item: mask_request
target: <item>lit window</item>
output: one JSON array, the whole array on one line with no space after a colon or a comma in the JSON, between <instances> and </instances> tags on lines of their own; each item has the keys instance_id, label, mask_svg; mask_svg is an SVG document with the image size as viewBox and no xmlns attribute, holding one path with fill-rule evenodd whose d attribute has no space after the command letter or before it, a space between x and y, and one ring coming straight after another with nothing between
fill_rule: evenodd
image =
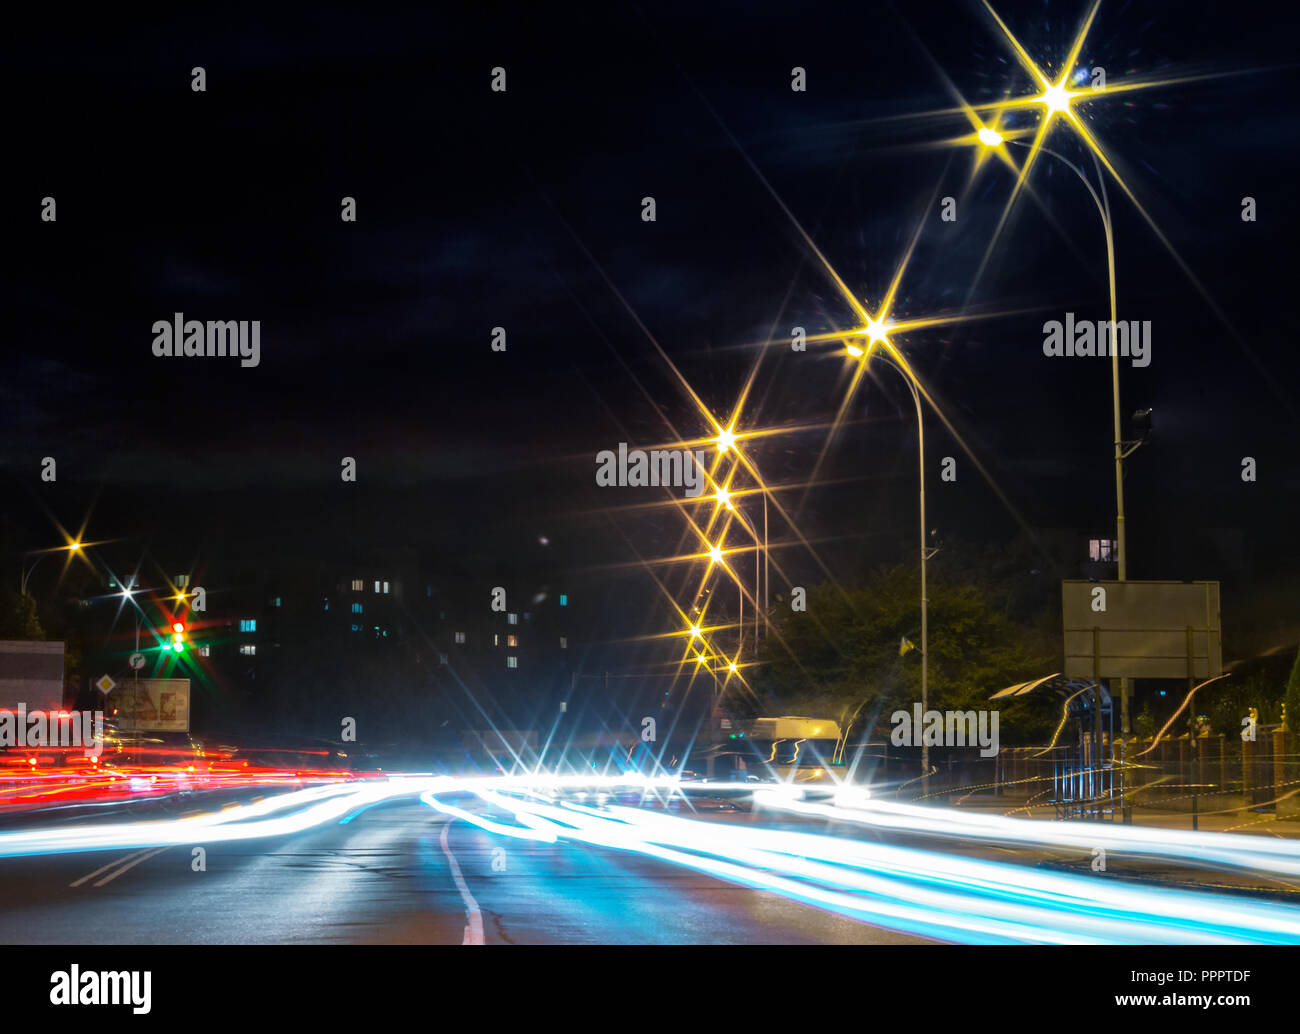
<instances>
[{"instance_id":1,"label":"lit window","mask_svg":"<svg viewBox=\"0 0 1300 1034\"><path fill-rule=\"evenodd\" d=\"M210 656L210 646L204 645L199 648L200 655L206 657Z\"/></svg>"},{"instance_id":2,"label":"lit window","mask_svg":"<svg viewBox=\"0 0 1300 1034\"><path fill-rule=\"evenodd\" d=\"M512 647L518 647L518 640L517 635L511 634L507 636L507 646Z\"/></svg>"},{"instance_id":3,"label":"lit window","mask_svg":"<svg viewBox=\"0 0 1300 1034\"><path fill-rule=\"evenodd\" d=\"M507 656L507 668L514 669L518 667L518 661L517 657L513 656Z\"/></svg>"},{"instance_id":4,"label":"lit window","mask_svg":"<svg viewBox=\"0 0 1300 1034\"><path fill-rule=\"evenodd\" d=\"M559 598L560 602L560 606L568 606L568 598L566 594L561 594Z\"/></svg>"},{"instance_id":5,"label":"lit window","mask_svg":"<svg viewBox=\"0 0 1300 1034\"><path fill-rule=\"evenodd\" d=\"M359 602L354 602L351 606L351 612L355 614L363 613L363 604Z\"/></svg>"},{"instance_id":6,"label":"lit window","mask_svg":"<svg viewBox=\"0 0 1300 1034\"><path fill-rule=\"evenodd\" d=\"M439 663L442 665L446 665L448 662L447 653L439 653Z\"/></svg>"},{"instance_id":7,"label":"lit window","mask_svg":"<svg viewBox=\"0 0 1300 1034\"><path fill-rule=\"evenodd\" d=\"M493 642L494 646L499 646L499 634L493 634Z\"/></svg>"},{"instance_id":8,"label":"lit window","mask_svg":"<svg viewBox=\"0 0 1300 1034\"><path fill-rule=\"evenodd\" d=\"M327 611L329 610L329 601L328 597L324 597L324 610Z\"/></svg>"},{"instance_id":9,"label":"lit window","mask_svg":"<svg viewBox=\"0 0 1300 1034\"><path fill-rule=\"evenodd\" d=\"M364 591L364 579L353 579L351 583L351 587L353 591Z\"/></svg>"},{"instance_id":10,"label":"lit window","mask_svg":"<svg viewBox=\"0 0 1300 1034\"><path fill-rule=\"evenodd\" d=\"M277 596L272 598L271 603L272 606L277 608L281 607L282 601L281 596Z\"/></svg>"},{"instance_id":11,"label":"lit window","mask_svg":"<svg viewBox=\"0 0 1300 1034\"><path fill-rule=\"evenodd\" d=\"M1117 560L1117 544L1115 540L1103 539L1092 539L1089 543L1089 556L1091 561L1106 562L1113 562Z\"/></svg>"},{"instance_id":12,"label":"lit window","mask_svg":"<svg viewBox=\"0 0 1300 1034\"><path fill-rule=\"evenodd\" d=\"M514 625L518 624L518 613L509 613L507 616L508 624Z\"/></svg>"},{"instance_id":13,"label":"lit window","mask_svg":"<svg viewBox=\"0 0 1300 1034\"><path fill-rule=\"evenodd\" d=\"M567 637L560 637L559 642L561 649L567 649Z\"/></svg>"},{"instance_id":14,"label":"lit window","mask_svg":"<svg viewBox=\"0 0 1300 1034\"><path fill-rule=\"evenodd\" d=\"M356 632L361 631L363 626L355 623L351 625L351 631Z\"/></svg>"},{"instance_id":15,"label":"lit window","mask_svg":"<svg viewBox=\"0 0 1300 1034\"><path fill-rule=\"evenodd\" d=\"M458 631L454 633L454 640L456 644L464 644L466 641L466 633L462 631Z\"/></svg>"},{"instance_id":16,"label":"lit window","mask_svg":"<svg viewBox=\"0 0 1300 1034\"><path fill-rule=\"evenodd\" d=\"M383 588L382 590L385 595L390 593L390 583L386 581L381 584L383 584Z\"/></svg>"},{"instance_id":17,"label":"lit window","mask_svg":"<svg viewBox=\"0 0 1300 1034\"><path fill-rule=\"evenodd\" d=\"M251 656L256 655L256 645L252 644L242 644L240 647L240 655Z\"/></svg>"},{"instance_id":18,"label":"lit window","mask_svg":"<svg viewBox=\"0 0 1300 1034\"><path fill-rule=\"evenodd\" d=\"M243 619L240 619L240 632L255 632L257 626L256 619L250 618Z\"/></svg>"},{"instance_id":19,"label":"lit window","mask_svg":"<svg viewBox=\"0 0 1300 1034\"><path fill-rule=\"evenodd\" d=\"M187 573L186 575L180 575L175 578L175 584L178 589L183 589L189 587L190 581L190 577Z\"/></svg>"}]
</instances>

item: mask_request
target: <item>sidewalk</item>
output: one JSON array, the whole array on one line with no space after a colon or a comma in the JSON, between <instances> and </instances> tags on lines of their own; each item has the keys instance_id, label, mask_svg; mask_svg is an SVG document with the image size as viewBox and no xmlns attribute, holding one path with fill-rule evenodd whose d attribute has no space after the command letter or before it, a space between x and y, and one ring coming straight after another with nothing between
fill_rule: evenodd
<instances>
[{"instance_id":1,"label":"sidewalk","mask_svg":"<svg viewBox=\"0 0 1300 1034\"><path fill-rule=\"evenodd\" d=\"M1051 857L1038 861L1038 867L1180 889L1268 898L1300 906L1300 879L1243 870L1220 871L1209 867L1200 867L1194 858L1182 863L1125 855L1119 851L1109 851L1102 871L1092 869L1093 858ZM1300 840L1300 817L1277 817L1274 813L1237 809L1227 813L1221 809L1198 814L1198 834L1229 833ZM967 796L952 794L948 805L957 809L1043 821L1055 821L1054 808L1037 803L1027 810L1025 799L987 795ZM1192 832L1191 812L1142 807L1132 808L1132 826ZM1120 824L1119 820L1103 821L1105 825Z\"/></svg>"},{"instance_id":2,"label":"sidewalk","mask_svg":"<svg viewBox=\"0 0 1300 1034\"><path fill-rule=\"evenodd\" d=\"M1300 815L1283 811L1281 818L1275 811L1257 811L1241 806L1227 808L1206 796L1196 819L1199 832L1224 832L1267 835L1300 839ZM1005 815L1017 818L1052 821L1057 818L1054 806L1039 800L1029 803L1025 797L955 793L945 795L936 795L934 803L963 810ZM1192 831L1192 814L1190 809L1166 809L1139 804L1131 809L1132 825Z\"/></svg>"}]
</instances>

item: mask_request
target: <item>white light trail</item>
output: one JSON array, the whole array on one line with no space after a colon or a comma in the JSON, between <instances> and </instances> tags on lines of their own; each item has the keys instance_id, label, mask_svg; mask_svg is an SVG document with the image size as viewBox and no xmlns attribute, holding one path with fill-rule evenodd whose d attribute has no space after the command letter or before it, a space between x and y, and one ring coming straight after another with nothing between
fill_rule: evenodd
<instances>
[{"instance_id":1,"label":"white light trail","mask_svg":"<svg viewBox=\"0 0 1300 1034\"><path fill-rule=\"evenodd\" d=\"M0 832L0 857L157 847L287 836L333 822L345 822L378 802L417 797L432 808L492 834L548 844L580 843L635 854L782 896L855 919L942 940L978 943L1300 943L1300 910L1289 905L1172 888L1150 887L1106 877L1069 874L931 850L776 828L772 819L783 812L897 833L1048 849L1105 850L1266 873L1300 874L1300 842L1238 835L1020 819L873 800L863 786L807 787L695 782L630 774L561 776L539 773L513 776L400 776L301 789L204 815L150 822L113 822ZM602 799L605 794L629 794L643 802L725 795L752 798L756 811L741 822L703 821L620 804L594 808L571 799Z\"/></svg>"}]
</instances>

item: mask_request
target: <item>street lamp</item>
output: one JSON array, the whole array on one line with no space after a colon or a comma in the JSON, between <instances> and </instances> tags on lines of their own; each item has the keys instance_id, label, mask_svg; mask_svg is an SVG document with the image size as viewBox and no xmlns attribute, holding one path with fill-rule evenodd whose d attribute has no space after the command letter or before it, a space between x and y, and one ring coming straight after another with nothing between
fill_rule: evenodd
<instances>
[{"instance_id":1,"label":"street lamp","mask_svg":"<svg viewBox=\"0 0 1300 1034\"><path fill-rule=\"evenodd\" d=\"M1019 61L1035 83L1038 93L981 106L999 113L1012 109L1042 105L1043 111L1031 144L1023 144L1029 151L985 256L985 262L1039 152L1048 154L1067 165L1083 182L1099 211L1106 240L1111 327L1116 321L1116 295L1113 232L1105 190L1103 166L1184 269L1184 263L1127 186L1091 132L1075 112L1072 106L1112 92L1127 92L1160 84L1155 81L1136 81L1111 89L1072 90L1067 88L1101 1L1092 0L1065 58L1059 63L1060 73L1053 81L1035 62L987 0L983 4L1002 31ZM1123 461L1130 452L1121 436L1118 356L1112 347L1112 406L1116 500L1117 580L1127 581L1127 557L1123 486ZM1083 172L1067 159L1044 145L1048 134L1057 122L1067 126L1091 154L1103 195L1099 196ZM1121 771L1126 753L1126 738L1131 732L1129 679L1121 677ZM1125 806L1125 822L1131 821L1131 815Z\"/></svg>"},{"instance_id":2,"label":"street lamp","mask_svg":"<svg viewBox=\"0 0 1300 1034\"><path fill-rule=\"evenodd\" d=\"M883 360L901 374L912 396L917 418L919 495L921 641L921 675L922 715L928 711L928 605L927 562L935 553L927 544L925 496L924 421L920 395L915 379L906 365L895 360L889 353L897 354L888 339L889 324L882 320L870 320L866 328L872 345L882 344ZM928 792L929 760L928 744L922 736L922 767L923 793ZM850 355L862 356L862 351L849 344L846 349Z\"/></svg>"},{"instance_id":3,"label":"street lamp","mask_svg":"<svg viewBox=\"0 0 1300 1034\"><path fill-rule=\"evenodd\" d=\"M755 649L757 649L760 625L760 596L759 587L761 582L763 589L762 621L767 622L766 612L768 547L767 511L767 491L763 490L764 512L764 529L761 536L752 521L736 506L729 501L724 503L750 534L756 544L755 567L754 599ZM762 558L758 555L759 543L761 539ZM741 599L743 609L743 587ZM727 493L729 499L733 493Z\"/></svg>"},{"instance_id":4,"label":"street lamp","mask_svg":"<svg viewBox=\"0 0 1300 1034\"><path fill-rule=\"evenodd\" d=\"M78 553L82 548L82 544L78 541L74 541L65 546L44 550L34 550L23 553L24 557L36 555L36 559L29 565L22 569L20 576L20 596L26 596L28 582L31 574L43 558L53 553L63 552Z\"/></svg>"},{"instance_id":5,"label":"street lamp","mask_svg":"<svg viewBox=\"0 0 1300 1034\"><path fill-rule=\"evenodd\" d=\"M928 711L928 611L927 560L935 554L927 545L925 494L924 421L920 397L915 381L911 374L892 359L885 357L884 361L899 372L908 386L913 399L917 418L919 495L921 639L921 674L922 716ZM928 792L929 762L928 743L923 735L922 740L922 782L923 794Z\"/></svg>"},{"instance_id":6,"label":"street lamp","mask_svg":"<svg viewBox=\"0 0 1300 1034\"><path fill-rule=\"evenodd\" d=\"M1099 194L1082 170L1058 152L1041 144L1041 136L1033 146L1016 140L1011 142L1030 149L1031 155L1041 152L1055 158L1073 172L1083 184L1096 207L1102 224L1106 248L1110 320L1112 331L1111 349L1113 452L1116 504L1116 541L1117 581L1127 581L1126 523L1123 486L1124 461L1133 450L1122 438L1119 366L1118 350L1114 346L1113 330L1117 317L1116 280L1113 229L1097 156L1093 154L1094 163L1097 167L1103 194ZM1121 701L1121 772L1125 769L1128 736L1131 732L1130 706L1131 694L1129 678L1120 678L1119 682ZM1042 99L1051 112L1058 110L1046 96L1053 88L1049 87ZM1150 410L1144 410L1145 415L1148 438L1150 429ZM1126 803L1123 807L1125 821L1131 820ZM1068 113L1069 97L1067 93L1064 110Z\"/></svg>"}]
</instances>

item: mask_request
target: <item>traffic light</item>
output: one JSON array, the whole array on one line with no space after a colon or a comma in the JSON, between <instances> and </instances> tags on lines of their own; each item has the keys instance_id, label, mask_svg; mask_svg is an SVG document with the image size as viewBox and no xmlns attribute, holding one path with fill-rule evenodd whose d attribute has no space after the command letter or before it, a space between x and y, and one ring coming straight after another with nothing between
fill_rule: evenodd
<instances>
[{"instance_id":1,"label":"traffic light","mask_svg":"<svg viewBox=\"0 0 1300 1034\"><path fill-rule=\"evenodd\" d=\"M172 626L172 640L170 645L170 649L177 653L183 652L185 648L184 638L185 628L184 623L180 621L175 621Z\"/></svg>"}]
</instances>

